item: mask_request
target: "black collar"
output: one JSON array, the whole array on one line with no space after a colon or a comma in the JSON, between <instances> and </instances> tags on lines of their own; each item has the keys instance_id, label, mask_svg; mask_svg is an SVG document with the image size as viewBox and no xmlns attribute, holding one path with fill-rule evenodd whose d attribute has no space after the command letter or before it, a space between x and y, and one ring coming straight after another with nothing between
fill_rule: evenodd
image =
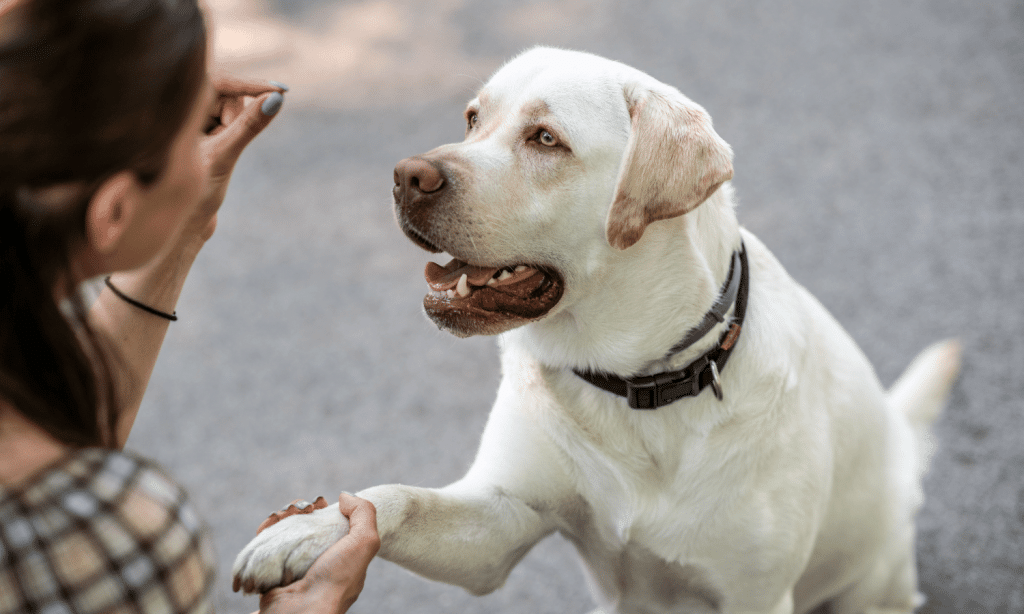
<instances>
[{"instance_id":1,"label":"black collar","mask_svg":"<svg viewBox=\"0 0 1024 614\"><path fill-rule=\"evenodd\" d=\"M741 242L740 250L734 252L728 276L713 307L696 326L687 333L685 338L668 351L667 358L687 348L705 335L717 324L723 322L730 307L735 303L732 323L715 346L681 369L652 375L626 378L611 374L573 371L580 377L592 384L607 391L627 398L630 407L634 409L656 409L686 396L696 396L709 384L718 400L724 399L718 375L723 370L739 336L747 305L749 273L745 247Z\"/></svg>"}]
</instances>

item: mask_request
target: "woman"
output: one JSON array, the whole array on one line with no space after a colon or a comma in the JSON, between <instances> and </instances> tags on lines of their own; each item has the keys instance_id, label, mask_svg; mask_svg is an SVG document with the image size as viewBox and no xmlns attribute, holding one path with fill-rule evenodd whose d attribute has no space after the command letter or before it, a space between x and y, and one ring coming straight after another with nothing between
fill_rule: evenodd
<instances>
[{"instance_id":1,"label":"woman","mask_svg":"<svg viewBox=\"0 0 1024 614\"><path fill-rule=\"evenodd\" d=\"M0 0L0 612L208 612L214 563L206 533L181 487L150 461L120 450L129 435L186 275L202 246L212 235L234 163L246 145L269 123L283 103L283 85L207 77L207 34L197 0ZM346 611L361 590L366 568L378 545L372 504L342 494L340 507L350 520L352 531L318 561L303 580L261 596L261 612ZM79 290L84 280L106 275L106 286L90 310L85 307Z\"/></svg>"}]
</instances>

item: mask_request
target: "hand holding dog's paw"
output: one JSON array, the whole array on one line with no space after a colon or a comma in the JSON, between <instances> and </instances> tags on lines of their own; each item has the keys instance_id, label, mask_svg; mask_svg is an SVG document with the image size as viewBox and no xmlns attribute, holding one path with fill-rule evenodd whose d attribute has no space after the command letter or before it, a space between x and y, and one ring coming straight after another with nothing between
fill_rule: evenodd
<instances>
[{"instance_id":1,"label":"hand holding dog's paw","mask_svg":"<svg viewBox=\"0 0 1024 614\"><path fill-rule=\"evenodd\" d=\"M300 506L294 503L280 512L273 514L260 526L259 533L238 555L233 566L233 591L242 589L247 594L258 592L263 593L275 587L287 585L303 577L319 556L332 545L348 533L349 523L346 517L339 512L338 505L326 506L326 502L321 497L316 503Z\"/></svg>"}]
</instances>

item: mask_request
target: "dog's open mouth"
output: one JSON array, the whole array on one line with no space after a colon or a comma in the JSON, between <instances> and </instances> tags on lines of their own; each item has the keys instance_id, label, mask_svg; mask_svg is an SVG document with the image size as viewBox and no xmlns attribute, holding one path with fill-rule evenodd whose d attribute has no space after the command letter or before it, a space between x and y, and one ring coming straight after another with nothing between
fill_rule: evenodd
<instances>
[{"instance_id":1,"label":"dog's open mouth","mask_svg":"<svg viewBox=\"0 0 1024 614\"><path fill-rule=\"evenodd\" d=\"M542 317L561 300L564 284L560 276L550 268L524 264L502 267L476 266L456 259L443 266L430 261L426 266L425 277L431 289L424 299L424 306L428 316L439 326L459 336L468 336L480 334L497 334Z\"/></svg>"}]
</instances>

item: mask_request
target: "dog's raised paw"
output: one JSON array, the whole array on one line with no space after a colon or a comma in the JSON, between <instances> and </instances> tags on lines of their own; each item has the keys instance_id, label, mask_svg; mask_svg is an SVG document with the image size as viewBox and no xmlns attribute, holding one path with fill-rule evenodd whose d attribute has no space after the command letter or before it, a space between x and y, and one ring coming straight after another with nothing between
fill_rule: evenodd
<instances>
[{"instance_id":1,"label":"dog's raised paw","mask_svg":"<svg viewBox=\"0 0 1024 614\"><path fill-rule=\"evenodd\" d=\"M348 532L348 521L339 511L337 504L306 514L290 516L265 529L246 545L236 558L233 567L233 590L248 594L265 592L273 588L286 585L303 577L317 557Z\"/></svg>"}]
</instances>

